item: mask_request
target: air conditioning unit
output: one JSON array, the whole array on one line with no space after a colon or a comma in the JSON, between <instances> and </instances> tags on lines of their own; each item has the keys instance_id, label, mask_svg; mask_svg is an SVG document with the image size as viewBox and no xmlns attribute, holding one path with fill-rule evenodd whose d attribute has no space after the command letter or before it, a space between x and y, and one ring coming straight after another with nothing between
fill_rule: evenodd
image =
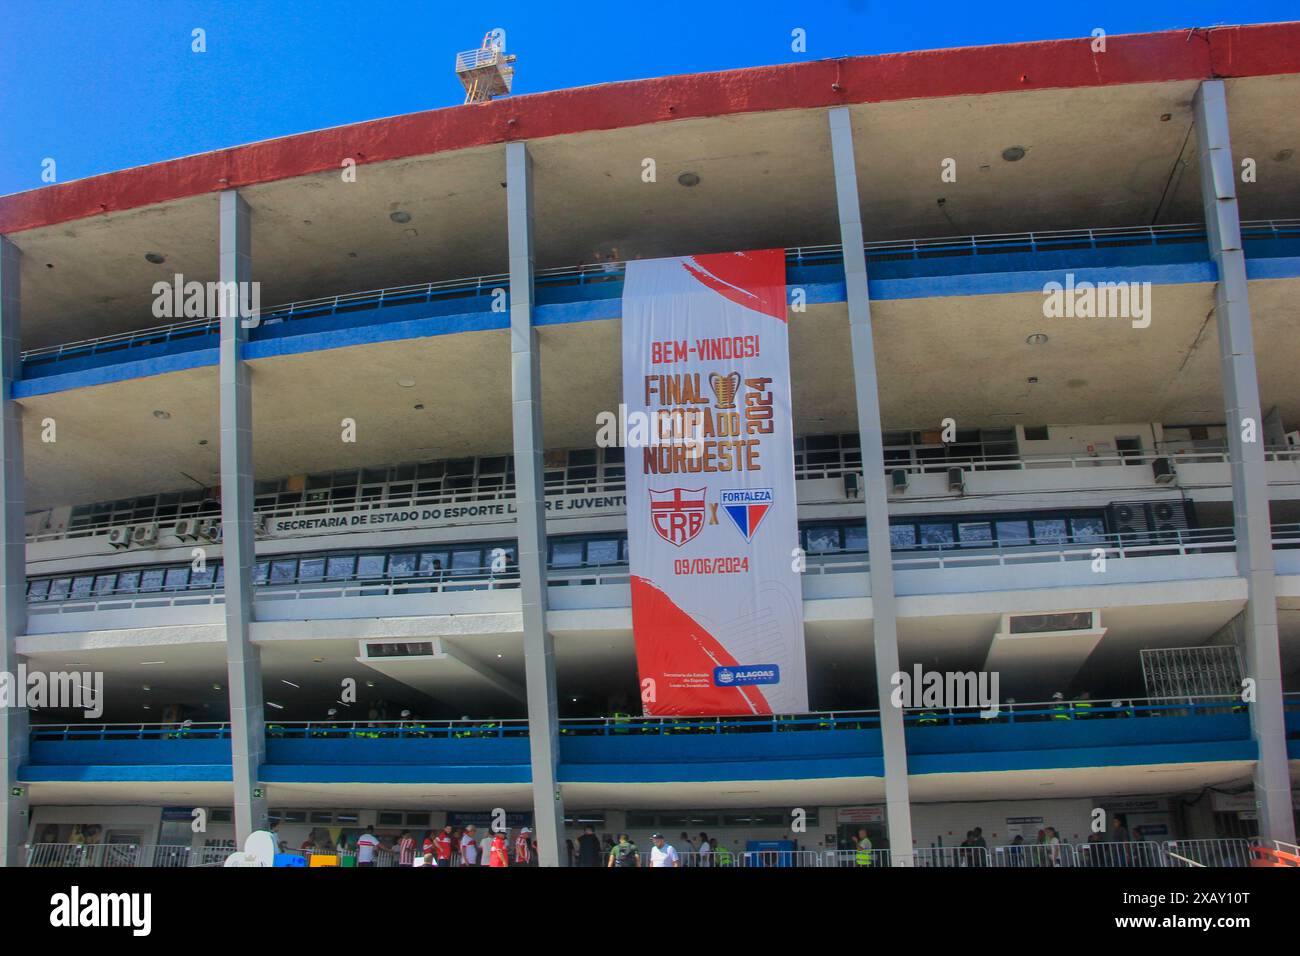
<instances>
[{"instance_id":1,"label":"air conditioning unit","mask_svg":"<svg viewBox=\"0 0 1300 956\"><path fill-rule=\"evenodd\" d=\"M138 545L151 545L156 543L158 539L158 524L142 524L134 527L133 542Z\"/></svg>"},{"instance_id":2,"label":"air conditioning unit","mask_svg":"<svg viewBox=\"0 0 1300 956\"><path fill-rule=\"evenodd\" d=\"M197 537L210 542L218 540L220 536L221 524L219 519L204 519L197 524Z\"/></svg>"},{"instance_id":3,"label":"air conditioning unit","mask_svg":"<svg viewBox=\"0 0 1300 956\"><path fill-rule=\"evenodd\" d=\"M1176 477L1176 470L1172 459L1165 457L1159 457L1152 460L1152 466L1155 482L1159 484L1170 484Z\"/></svg>"},{"instance_id":4,"label":"air conditioning unit","mask_svg":"<svg viewBox=\"0 0 1300 956\"><path fill-rule=\"evenodd\" d=\"M171 532L183 541L191 541L198 537L197 522L195 519L182 519L175 524Z\"/></svg>"},{"instance_id":5,"label":"air conditioning unit","mask_svg":"<svg viewBox=\"0 0 1300 956\"><path fill-rule=\"evenodd\" d=\"M112 528L108 534L108 542L113 548L120 549L129 547L131 543L134 529L130 526Z\"/></svg>"},{"instance_id":6,"label":"air conditioning unit","mask_svg":"<svg viewBox=\"0 0 1300 956\"><path fill-rule=\"evenodd\" d=\"M851 499L855 499L860 497L861 488L860 483L860 474L849 472L843 475L844 497Z\"/></svg>"},{"instance_id":7,"label":"air conditioning unit","mask_svg":"<svg viewBox=\"0 0 1300 956\"><path fill-rule=\"evenodd\" d=\"M909 478L907 470L902 468L898 468L891 471L891 487L893 492L897 494L902 494L907 491L909 484Z\"/></svg>"},{"instance_id":8,"label":"air conditioning unit","mask_svg":"<svg viewBox=\"0 0 1300 956\"><path fill-rule=\"evenodd\" d=\"M1285 433L1287 447L1292 450L1300 451L1300 431L1291 431Z\"/></svg>"},{"instance_id":9,"label":"air conditioning unit","mask_svg":"<svg viewBox=\"0 0 1300 956\"><path fill-rule=\"evenodd\" d=\"M950 492L959 493L964 493L965 489L964 474L962 469L957 467L948 468L948 488Z\"/></svg>"},{"instance_id":10,"label":"air conditioning unit","mask_svg":"<svg viewBox=\"0 0 1300 956\"><path fill-rule=\"evenodd\" d=\"M256 537L266 537L269 533L269 516L263 513L253 515L253 529Z\"/></svg>"}]
</instances>

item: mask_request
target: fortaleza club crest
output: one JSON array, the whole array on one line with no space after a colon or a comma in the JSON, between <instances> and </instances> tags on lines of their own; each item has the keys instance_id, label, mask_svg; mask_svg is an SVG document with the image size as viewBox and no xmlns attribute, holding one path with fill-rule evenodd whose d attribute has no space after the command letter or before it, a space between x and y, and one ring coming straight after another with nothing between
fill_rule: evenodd
<instances>
[{"instance_id":1,"label":"fortaleza club crest","mask_svg":"<svg viewBox=\"0 0 1300 956\"><path fill-rule=\"evenodd\" d=\"M665 490L649 489L651 523L656 533L663 539L676 547L682 546L697 536L704 526L706 488L693 489L673 488Z\"/></svg>"},{"instance_id":2,"label":"fortaleza club crest","mask_svg":"<svg viewBox=\"0 0 1300 956\"><path fill-rule=\"evenodd\" d=\"M773 492L771 488L743 489L722 490L720 494L720 504L747 541L751 540L773 503Z\"/></svg>"}]
</instances>

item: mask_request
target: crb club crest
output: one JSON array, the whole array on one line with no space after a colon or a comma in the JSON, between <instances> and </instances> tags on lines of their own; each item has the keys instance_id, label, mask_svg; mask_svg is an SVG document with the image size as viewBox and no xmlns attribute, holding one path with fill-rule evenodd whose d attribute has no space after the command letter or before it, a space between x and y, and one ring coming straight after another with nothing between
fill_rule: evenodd
<instances>
[{"instance_id":1,"label":"crb club crest","mask_svg":"<svg viewBox=\"0 0 1300 956\"><path fill-rule=\"evenodd\" d=\"M706 488L692 489L673 488L661 491L649 489L651 524L657 534L663 539L676 547L681 547L698 535L704 526Z\"/></svg>"}]
</instances>

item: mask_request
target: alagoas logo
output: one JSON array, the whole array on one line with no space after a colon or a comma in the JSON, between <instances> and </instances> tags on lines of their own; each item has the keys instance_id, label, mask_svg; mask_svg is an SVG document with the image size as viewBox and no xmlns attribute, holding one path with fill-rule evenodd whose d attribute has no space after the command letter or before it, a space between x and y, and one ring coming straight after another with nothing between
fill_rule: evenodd
<instances>
[{"instance_id":1,"label":"alagoas logo","mask_svg":"<svg viewBox=\"0 0 1300 956\"><path fill-rule=\"evenodd\" d=\"M677 548L682 546L697 536L704 526L706 488L694 489L672 488L664 490L649 489L651 523L657 535Z\"/></svg>"},{"instance_id":2,"label":"alagoas logo","mask_svg":"<svg viewBox=\"0 0 1300 956\"><path fill-rule=\"evenodd\" d=\"M772 684L780 683L780 670L778 665L772 664L757 665L730 667L718 667L714 669L713 678L715 686L738 686Z\"/></svg>"},{"instance_id":3,"label":"alagoas logo","mask_svg":"<svg viewBox=\"0 0 1300 956\"><path fill-rule=\"evenodd\" d=\"M760 489L740 489L722 490L720 494L721 505L742 535L750 541L773 504L773 493L771 488Z\"/></svg>"}]
</instances>

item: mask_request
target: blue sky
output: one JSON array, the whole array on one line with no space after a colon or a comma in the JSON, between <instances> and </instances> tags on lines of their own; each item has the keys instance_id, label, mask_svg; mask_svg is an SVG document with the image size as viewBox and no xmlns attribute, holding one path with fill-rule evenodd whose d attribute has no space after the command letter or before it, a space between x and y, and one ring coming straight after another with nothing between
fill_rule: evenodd
<instances>
[{"instance_id":1,"label":"blue sky","mask_svg":"<svg viewBox=\"0 0 1300 956\"><path fill-rule=\"evenodd\" d=\"M1088 35L1095 26L1114 34L1183 27L1295 19L1295 2L1206 0L1131 2L949 2L945 0L817 0L813 2L613 0L592 3L502 2L492 6L413 0L321 0L314 2L135 0L0 0L0 195L41 186L42 160L53 157L59 182L307 130L458 104L464 95L451 67L455 52L477 46L488 28L505 28L509 52L518 55L516 93L527 93L620 80L833 57ZM791 30L806 30L807 53L791 52ZM191 30L206 30L206 53L191 52Z\"/></svg>"}]
</instances>

